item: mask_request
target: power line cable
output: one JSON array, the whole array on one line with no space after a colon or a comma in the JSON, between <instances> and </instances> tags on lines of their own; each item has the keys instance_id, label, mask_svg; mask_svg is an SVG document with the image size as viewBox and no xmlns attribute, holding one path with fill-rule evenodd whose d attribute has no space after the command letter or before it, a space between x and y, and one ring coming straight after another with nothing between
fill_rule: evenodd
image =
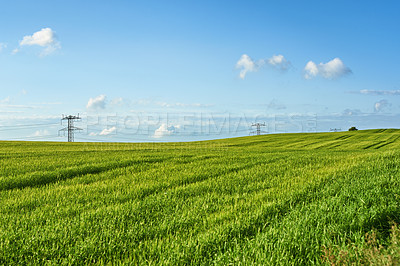
<instances>
[{"instance_id":1,"label":"power line cable","mask_svg":"<svg viewBox=\"0 0 400 266\"><path fill-rule=\"evenodd\" d=\"M42 136L30 136L17 138L13 138L4 140L5 141L12 140L23 141L36 140L52 138L56 138L59 136L57 135L44 135Z\"/></svg>"},{"instance_id":2,"label":"power line cable","mask_svg":"<svg viewBox=\"0 0 400 266\"><path fill-rule=\"evenodd\" d=\"M59 124L50 123L52 124L38 124L24 125L6 126L0 126L0 131L9 131L16 130L31 129L36 127L49 126L55 126Z\"/></svg>"}]
</instances>

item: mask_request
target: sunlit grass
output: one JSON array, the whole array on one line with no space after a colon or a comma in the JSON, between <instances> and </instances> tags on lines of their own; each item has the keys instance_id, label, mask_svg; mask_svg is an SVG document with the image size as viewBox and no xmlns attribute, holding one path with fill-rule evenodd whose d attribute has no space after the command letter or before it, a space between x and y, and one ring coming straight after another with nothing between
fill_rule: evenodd
<instances>
[{"instance_id":1,"label":"sunlit grass","mask_svg":"<svg viewBox=\"0 0 400 266\"><path fill-rule=\"evenodd\" d=\"M366 240L365 235L376 231L375 238L382 246L379 255L391 253L391 222L400 223L400 188L399 184L400 144L400 130L370 130L368 131L308 134L283 134L189 143L68 143L0 142L0 264L75 264L132 262L136 264L310 264L334 263L338 256L349 249L364 250Z\"/></svg>"}]
</instances>

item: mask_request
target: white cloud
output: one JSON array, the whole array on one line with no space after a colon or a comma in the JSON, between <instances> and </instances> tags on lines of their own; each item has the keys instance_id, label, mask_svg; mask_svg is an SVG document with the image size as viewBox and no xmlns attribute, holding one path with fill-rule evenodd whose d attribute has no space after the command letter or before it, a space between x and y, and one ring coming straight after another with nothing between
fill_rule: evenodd
<instances>
[{"instance_id":1,"label":"white cloud","mask_svg":"<svg viewBox=\"0 0 400 266\"><path fill-rule=\"evenodd\" d=\"M0 104L6 104L10 103L10 99L11 101L10 96L9 96L5 98L1 100L0 99Z\"/></svg>"},{"instance_id":2,"label":"white cloud","mask_svg":"<svg viewBox=\"0 0 400 266\"><path fill-rule=\"evenodd\" d=\"M345 75L352 73L351 69L344 65L344 63L338 58L334 58L334 59L326 63L315 64L313 61L309 61L306 65L304 69L305 74L303 75L307 79L311 79L319 75L327 79L334 79L339 78Z\"/></svg>"},{"instance_id":3,"label":"white cloud","mask_svg":"<svg viewBox=\"0 0 400 266\"><path fill-rule=\"evenodd\" d=\"M129 102L133 105L151 106L155 107L170 108L191 108L189 107L198 108L211 107L215 105L211 104L191 103L171 102L158 101L152 100L144 99L140 99L135 101ZM124 98L123 102L125 103L126 101Z\"/></svg>"},{"instance_id":4,"label":"white cloud","mask_svg":"<svg viewBox=\"0 0 400 266\"><path fill-rule=\"evenodd\" d=\"M273 55L272 57L268 59L268 64L280 70L284 71L288 69L291 65L292 64L288 61L286 59L283 55Z\"/></svg>"},{"instance_id":5,"label":"white cloud","mask_svg":"<svg viewBox=\"0 0 400 266\"><path fill-rule=\"evenodd\" d=\"M20 47L25 46L32 46L36 45L44 48L40 55L45 56L50 54L58 49L62 48L61 47L60 43L57 39L55 32L50 28L44 28L39 31L36 32L31 35L24 36L20 43L19 42ZM16 53L20 50L17 48L13 50L13 53Z\"/></svg>"},{"instance_id":6,"label":"white cloud","mask_svg":"<svg viewBox=\"0 0 400 266\"><path fill-rule=\"evenodd\" d=\"M180 128L180 125L172 126L167 126L167 124L162 124L159 128L155 130L153 137L156 138L160 138L166 136L172 135L172 134L176 133L176 130Z\"/></svg>"},{"instance_id":7,"label":"white cloud","mask_svg":"<svg viewBox=\"0 0 400 266\"><path fill-rule=\"evenodd\" d=\"M316 76L318 76L317 75L319 71L317 66L314 62L310 61L309 61L306 65L304 69L305 73L305 77L306 79L310 79Z\"/></svg>"},{"instance_id":8,"label":"white cloud","mask_svg":"<svg viewBox=\"0 0 400 266\"><path fill-rule=\"evenodd\" d=\"M342 114L345 116L354 116L362 114L362 112L358 109L345 109Z\"/></svg>"},{"instance_id":9,"label":"white cloud","mask_svg":"<svg viewBox=\"0 0 400 266\"><path fill-rule=\"evenodd\" d=\"M400 90L371 90L363 89L365 90L361 90L357 93L363 94L378 95L400 95Z\"/></svg>"},{"instance_id":10,"label":"white cloud","mask_svg":"<svg viewBox=\"0 0 400 266\"><path fill-rule=\"evenodd\" d=\"M108 129L105 129L100 132L99 135L106 136L104 135L108 135L112 133L116 132L117 128L115 126Z\"/></svg>"},{"instance_id":11,"label":"white cloud","mask_svg":"<svg viewBox=\"0 0 400 266\"><path fill-rule=\"evenodd\" d=\"M206 104L195 103L191 104L181 103L180 102L174 103L161 102L157 101L159 102L154 102L154 104L158 106L170 108L175 107L210 107L214 105Z\"/></svg>"},{"instance_id":12,"label":"white cloud","mask_svg":"<svg viewBox=\"0 0 400 266\"><path fill-rule=\"evenodd\" d=\"M149 105L153 102L151 100L145 99L140 99L138 100L133 102L133 104L138 105Z\"/></svg>"},{"instance_id":13,"label":"white cloud","mask_svg":"<svg viewBox=\"0 0 400 266\"><path fill-rule=\"evenodd\" d=\"M100 95L94 98L90 98L87 104L87 109L95 110L100 109L105 109L106 105L106 96L104 95Z\"/></svg>"},{"instance_id":14,"label":"white cloud","mask_svg":"<svg viewBox=\"0 0 400 266\"><path fill-rule=\"evenodd\" d=\"M22 111L12 111L4 110L0 110L0 114L21 114L25 112Z\"/></svg>"},{"instance_id":15,"label":"white cloud","mask_svg":"<svg viewBox=\"0 0 400 266\"><path fill-rule=\"evenodd\" d=\"M377 112L381 112L385 110L386 108L390 106L389 102L386 100L384 99L379 101L374 104L374 111Z\"/></svg>"},{"instance_id":16,"label":"white cloud","mask_svg":"<svg viewBox=\"0 0 400 266\"><path fill-rule=\"evenodd\" d=\"M247 73L250 72L254 72L266 64L268 64L273 67L279 70L284 71L291 67L291 63L282 55L273 55L271 58L267 59L262 59L255 61L250 57L246 54L243 54L239 60L236 64L236 68L241 70L239 74L239 78L244 79Z\"/></svg>"},{"instance_id":17,"label":"white cloud","mask_svg":"<svg viewBox=\"0 0 400 266\"><path fill-rule=\"evenodd\" d=\"M48 130L38 130L32 135L35 137L37 137L46 136L50 134Z\"/></svg>"},{"instance_id":18,"label":"white cloud","mask_svg":"<svg viewBox=\"0 0 400 266\"><path fill-rule=\"evenodd\" d=\"M118 106L122 106L124 103L124 99L121 97L117 98L116 98L112 100L111 101L111 105Z\"/></svg>"},{"instance_id":19,"label":"white cloud","mask_svg":"<svg viewBox=\"0 0 400 266\"><path fill-rule=\"evenodd\" d=\"M253 72L258 70L259 66L255 61L253 61L247 54L243 54L239 60L236 64L236 68L241 70L239 74L240 79L244 79L248 71L249 72Z\"/></svg>"}]
</instances>

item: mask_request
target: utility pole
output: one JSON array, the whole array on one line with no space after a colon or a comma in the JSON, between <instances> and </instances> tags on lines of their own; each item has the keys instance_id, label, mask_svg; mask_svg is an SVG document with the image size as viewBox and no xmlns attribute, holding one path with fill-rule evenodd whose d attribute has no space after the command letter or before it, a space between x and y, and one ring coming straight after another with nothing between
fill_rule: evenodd
<instances>
[{"instance_id":1,"label":"utility pole","mask_svg":"<svg viewBox=\"0 0 400 266\"><path fill-rule=\"evenodd\" d=\"M75 120L80 121L81 119L78 113L78 116L73 116L71 115L63 117L61 120L61 125L64 119L68 121L68 126L58 131L60 136L60 132L64 132L64 137L65 135L65 131L69 132L68 133L68 142L74 142L74 131L78 131L83 129L79 128L78 128L74 126L74 122Z\"/></svg>"},{"instance_id":2,"label":"utility pole","mask_svg":"<svg viewBox=\"0 0 400 266\"><path fill-rule=\"evenodd\" d=\"M264 126L262 127L266 126L265 123L265 122L263 123L253 123L252 126L253 127L255 126L256 127L256 131L252 131L251 134L262 135L260 134L265 132L263 131L261 131L261 127Z\"/></svg>"}]
</instances>

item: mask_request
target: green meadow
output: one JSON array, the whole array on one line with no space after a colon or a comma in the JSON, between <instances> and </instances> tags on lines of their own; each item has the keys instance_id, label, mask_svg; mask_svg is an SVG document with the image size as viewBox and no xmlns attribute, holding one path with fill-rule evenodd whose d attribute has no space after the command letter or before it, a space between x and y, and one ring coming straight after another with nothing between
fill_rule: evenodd
<instances>
[{"instance_id":1,"label":"green meadow","mask_svg":"<svg viewBox=\"0 0 400 266\"><path fill-rule=\"evenodd\" d=\"M177 143L65 143L43 142L0 142L0 264L11 265L107 264L176 265L198 264L215 265L294 265L355 263L360 264L399 264L400 246L399 224L400 220L400 130L384 129L349 132L285 134L267 135L208 141Z\"/></svg>"}]
</instances>

